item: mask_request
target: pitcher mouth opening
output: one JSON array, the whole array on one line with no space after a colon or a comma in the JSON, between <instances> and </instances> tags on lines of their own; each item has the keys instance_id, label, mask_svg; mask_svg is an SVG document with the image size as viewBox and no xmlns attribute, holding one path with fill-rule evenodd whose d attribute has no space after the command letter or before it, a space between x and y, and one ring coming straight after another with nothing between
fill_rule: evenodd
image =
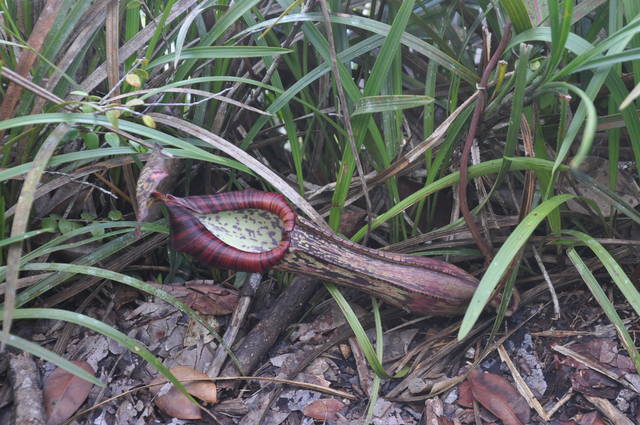
<instances>
[{"instance_id":1,"label":"pitcher mouth opening","mask_svg":"<svg viewBox=\"0 0 640 425\"><path fill-rule=\"evenodd\" d=\"M164 203L168 208L172 226L171 237L172 245L175 250L188 253L211 267L224 268L249 272L262 272L279 263L285 255L290 245L290 235L295 226L296 214L282 195L254 190L246 190L213 195L181 198L166 194L154 193L153 196Z\"/></svg>"}]
</instances>

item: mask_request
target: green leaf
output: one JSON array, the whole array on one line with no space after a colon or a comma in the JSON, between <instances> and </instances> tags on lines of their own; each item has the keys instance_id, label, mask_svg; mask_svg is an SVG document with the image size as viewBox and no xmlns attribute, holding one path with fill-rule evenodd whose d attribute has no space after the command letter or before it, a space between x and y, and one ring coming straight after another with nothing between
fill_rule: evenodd
<instances>
[{"instance_id":1,"label":"green leaf","mask_svg":"<svg viewBox=\"0 0 640 425\"><path fill-rule=\"evenodd\" d=\"M289 53L292 50L275 47L246 46L206 46L201 47L195 47L183 49L177 58L175 52L158 58L152 61L147 67L151 68L177 60L194 59L204 59L209 60L227 58L240 58L261 57L272 56Z\"/></svg>"},{"instance_id":2,"label":"green leaf","mask_svg":"<svg viewBox=\"0 0 640 425\"><path fill-rule=\"evenodd\" d=\"M609 299L593 274L589 269L580 256L574 248L570 248L566 251L568 256L580 274L592 294L616 329L630 357L633 361L637 371L640 373L640 355L635 347L635 342L625 327L623 322L618 314L614 305Z\"/></svg>"},{"instance_id":3,"label":"green leaf","mask_svg":"<svg viewBox=\"0 0 640 425\"><path fill-rule=\"evenodd\" d=\"M96 133L90 132L92 133L84 133L83 136L83 140L86 148L89 149L97 149L99 146L99 137Z\"/></svg>"},{"instance_id":4,"label":"green leaf","mask_svg":"<svg viewBox=\"0 0 640 425\"><path fill-rule=\"evenodd\" d=\"M110 220L115 221L121 220L123 217L123 215L121 211L114 209L109 211L108 216Z\"/></svg>"},{"instance_id":5,"label":"green leaf","mask_svg":"<svg viewBox=\"0 0 640 425\"><path fill-rule=\"evenodd\" d=\"M91 374L55 353L42 347L39 345L14 335L10 335L6 340L0 333L0 341L45 360L69 372L70 373L101 387L107 386L101 381Z\"/></svg>"},{"instance_id":6,"label":"green leaf","mask_svg":"<svg viewBox=\"0 0 640 425\"><path fill-rule=\"evenodd\" d=\"M119 136L115 133L111 132L107 132L104 136L106 143L110 146L114 148L116 148L120 147L120 140Z\"/></svg>"},{"instance_id":7,"label":"green leaf","mask_svg":"<svg viewBox=\"0 0 640 425\"><path fill-rule=\"evenodd\" d=\"M563 203L576 196L565 194L555 196L542 203L528 214L509 236L503 244L490 264L482 278L465 314L458 335L459 340L466 337L473 327L490 298L494 290L510 266L514 254L520 250L537 227L545 218L550 213Z\"/></svg>"},{"instance_id":8,"label":"green leaf","mask_svg":"<svg viewBox=\"0 0 640 425\"><path fill-rule=\"evenodd\" d=\"M61 233L65 234L80 227L78 223L64 219L61 219L58 223L58 227Z\"/></svg>"},{"instance_id":9,"label":"green leaf","mask_svg":"<svg viewBox=\"0 0 640 425\"><path fill-rule=\"evenodd\" d=\"M527 12L527 8L523 1L524 0L500 0L500 3L507 13L513 24L517 33L530 29L532 26L531 21Z\"/></svg>"},{"instance_id":10,"label":"green leaf","mask_svg":"<svg viewBox=\"0 0 640 425\"><path fill-rule=\"evenodd\" d=\"M108 120L113 128L117 130L119 129L119 118L121 114L122 113L118 110L113 109L106 111L105 115ZM117 146L112 146L115 147Z\"/></svg>"},{"instance_id":11,"label":"green leaf","mask_svg":"<svg viewBox=\"0 0 640 425\"><path fill-rule=\"evenodd\" d=\"M357 103L352 116L355 116L361 114L373 113L406 109L423 106L434 102L433 98L429 96L409 95L382 95L378 96L361 97Z\"/></svg>"}]
</instances>

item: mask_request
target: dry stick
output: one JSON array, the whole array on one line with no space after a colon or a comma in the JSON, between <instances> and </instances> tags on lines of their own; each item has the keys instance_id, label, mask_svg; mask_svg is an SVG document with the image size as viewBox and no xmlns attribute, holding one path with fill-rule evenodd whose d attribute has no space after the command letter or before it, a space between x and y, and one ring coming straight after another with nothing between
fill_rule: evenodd
<instances>
[{"instance_id":1,"label":"dry stick","mask_svg":"<svg viewBox=\"0 0 640 425\"><path fill-rule=\"evenodd\" d=\"M46 101L47 100L55 104L63 104L64 100L53 93L32 82L32 81L18 74L5 66L0 69L0 75L1 75L9 80L13 83L32 92ZM64 105L65 110L69 108L69 105Z\"/></svg>"},{"instance_id":2,"label":"dry stick","mask_svg":"<svg viewBox=\"0 0 640 425\"><path fill-rule=\"evenodd\" d=\"M240 291L241 296L233 313L230 323L225 332L223 340L227 347L231 347L234 344L240 329L249 310L253 296L261 281L262 274L256 273L250 273L247 277ZM221 343L216 352L213 360L207 372L207 375L213 377L218 375L228 355L228 351Z\"/></svg>"},{"instance_id":3,"label":"dry stick","mask_svg":"<svg viewBox=\"0 0 640 425\"><path fill-rule=\"evenodd\" d=\"M250 373L261 359L276 341L282 331L296 318L301 314L307 301L316 291L319 286L319 281L313 278L301 277L296 277L289 286L280 296L271 310L249 333L244 339L239 347L235 350L236 356L244 372ZM238 375L234 364L228 364L220 375L225 376ZM230 383L234 388L237 383Z\"/></svg>"},{"instance_id":4,"label":"dry stick","mask_svg":"<svg viewBox=\"0 0 640 425\"><path fill-rule=\"evenodd\" d=\"M279 375L284 375L284 379L292 380L317 358L332 347L342 342L354 334L349 324L345 324L334 332L334 336L323 344L313 349L298 363L289 367L280 368ZM261 424L265 422L266 413L283 389L282 385L279 385L268 393L261 395L258 406L255 410L251 411L240 421L239 425L248 425ZM368 316L361 319L364 326L369 326L372 322L372 317Z\"/></svg>"},{"instance_id":5,"label":"dry stick","mask_svg":"<svg viewBox=\"0 0 640 425\"><path fill-rule=\"evenodd\" d=\"M320 3L322 11L329 44L329 50L334 77L336 81L336 85L340 106L345 124L346 129L351 150L355 160L359 178L366 203L367 217L367 223L368 229L363 244L366 245L366 239L371 230L371 223L373 219L372 214L372 205L369 196L367 184L365 178L365 174L359 157L355 140L349 111L340 77L338 66L334 38L328 8L326 0L320 0Z\"/></svg>"},{"instance_id":6,"label":"dry stick","mask_svg":"<svg viewBox=\"0 0 640 425\"><path fill-rule=\"evenodd\" d=\"M41 425L46 425L43 399L43 395L40 384L40 377L38 369L31 355L27 353L21 353L14 356L10 356L9 363L9 377L12 385L15 410L15 424Z\"/></svg>"},{"instance_id":7,"label":"dry stick","mask_svg":"<svg viewBox=\"0 0 640 425\"><path fill-rule=\"evenodd\" d=\"M554 311L554 315L552 316L552 320L557 320L561 317L559 301L552 282L548 272L535 246L531 247L535 259L547 285L549 290L550 295L552 299Z\"/></svg>"},{"instance_id":8,"label":"dry stick","mask_svg":"<svg viewBox=\"0 0 640 425\"><path fill-rule=\"evenodd\" d=\"M460 209L477 245L485 257L487 263L490 262L493 256L492 249L482 236L470 212L467 200L468 166L469 156L473 141L475 138L484 109L486 101L486 88L491 73L505 49L509 38L511 28L511 24L507 23L503 30L503 37L500 42L496 51L485 68L480 82L477 88L479 93L478 99L473 114L469 130L465 142L460 163L460 176L459 187Z\"/></svg>"}]
</instances>

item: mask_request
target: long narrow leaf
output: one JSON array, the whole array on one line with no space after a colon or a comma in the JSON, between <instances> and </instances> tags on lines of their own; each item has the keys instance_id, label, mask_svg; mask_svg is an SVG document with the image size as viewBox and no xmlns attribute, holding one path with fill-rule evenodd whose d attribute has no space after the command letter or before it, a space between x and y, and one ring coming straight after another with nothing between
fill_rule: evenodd
<instances>
[{"instance_id":1,"label":"long narrow leaf","mask_svg":"<svg viewBox=\"0 0 640 425\"><path fill-rule=\"evenodd\" d=\"M14 335L9 335L8 339L3 339L0 334L0 339L7 344L14 347L38 357L55 365L69 372L70 373L101 387L105 387L104 383L86 371L52 351L48 350L37 344Z\"/></svg>"},{"instance_id":2,"label":"long narrow leaf","mask_svg":"<svg viewBox=\"0 0 640 425\"><path fill-rule=\"evenodd\" d=\"M609 299L593 274L589 269L580 256L574 248L567 249L567 255L578 271L592 294L616 329L630 357L633 361L637 371L640 373L640 355L636 349L635 344L633 339L625 327L623 322L618 314L614 305Z\"/></svg>"},{"instance_id":3,"label":"long narrow leaf","mask_svg":"<svg viewBox=\"0 0 640 425\"><path fill-rule=\"evenodd\" d=\"M637 314L640 314L640 293L635 287L633 283L616 260L611 255L599 242L592 237L582 232L571 230L563 230L563 233L570 235L581 241L593 251L609 273L613 280Z\"/></svg>"},{"instance_id":4,"label":"long narrow leaf","mask_svg":"<svg viewBox=\"0 0 640 425\"><path fill-rule=\"evenodd\" d=\"M545 218L550 213L563 203L575 197L574 195L557 195L542 203L528 214L509 236L499 250L483 276L465 314L457 337L461 339L468 335L486 305L489 301L492 293L510 266L513 255L521 249L536 228Z\"/></svg>"},{"instance_id":5,"label":"long narrow leaf","mask_svg":"<svg viewBox=\"0 0 640 425\"><path fill-rule=\"evenodd\" d=\"M141 343L98 320L82 314L65 310L44 308L25 308L14 310L14 318L18 320L25 319L40 319L59 320L76 324L93 330L114 340L124 346L132 353L141 357L150 364L163 375L190 400L195 404L199 406L199 404L186 390L180 381L176 379L169 369L146 348Z\"/></svg>"}]
</instances>

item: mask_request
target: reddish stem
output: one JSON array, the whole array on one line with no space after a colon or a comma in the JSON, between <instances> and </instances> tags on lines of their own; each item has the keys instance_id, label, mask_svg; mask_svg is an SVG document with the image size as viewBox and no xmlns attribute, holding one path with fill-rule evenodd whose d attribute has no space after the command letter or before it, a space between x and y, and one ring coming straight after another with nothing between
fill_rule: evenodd
<instances>
[{"instance_id":1,"label":"reddish stem","mask_svg":"<svg viewBox=\"0 0 640 425\"><path fill-rule=\"evenodd\" d=\"M469 130L465 141L460 162L460 175L459 188L460 210L476 244L483 254L487 263L491 261L493 257L493 252L489 243L482 235L469 209L467 198L468 172L468 161L471 148L477 132L480 121L484 111L486 100L486 88L489 78L499 59L505 50L510 36L511 24L507 23L503 30L503 36L495 52L486 66L482 75L478 88L479 94L472 117Z\"/></svg>"}]
</instances>

